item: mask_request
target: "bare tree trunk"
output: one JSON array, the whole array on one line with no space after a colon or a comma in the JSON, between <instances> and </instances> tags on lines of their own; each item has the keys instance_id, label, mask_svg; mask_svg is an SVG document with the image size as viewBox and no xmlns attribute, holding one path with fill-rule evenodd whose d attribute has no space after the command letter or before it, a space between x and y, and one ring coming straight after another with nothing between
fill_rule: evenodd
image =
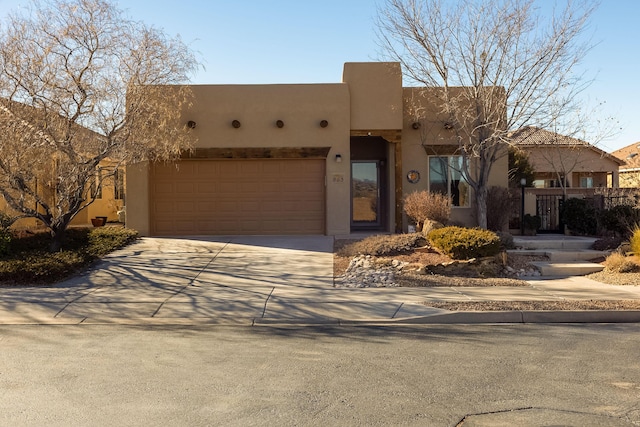
<instances>
[{"instance_id":1,"label":"bare tree trunk","mask_svg":"<svg viewBox=\"0 0 640 427\"><path fill-rule=\"evenodd\" d=\"M477 188L476 193L476 212L478 227L483 229L487 229L487 195L488 191L487 187L483 185Z\"/></svg>"},{"instance_id":2,"label":"bare tree trunk","mask_svg":"<svg viewBox=\"0 0 640 427\"><path fill-rule=\"evenodd\" d=\"M61 226L59 227L52 227L51 232L52 240L49 247L49 252L59 252L62 248L62 246L66 232L67 226Z\"/></svg>"}]
</instances>

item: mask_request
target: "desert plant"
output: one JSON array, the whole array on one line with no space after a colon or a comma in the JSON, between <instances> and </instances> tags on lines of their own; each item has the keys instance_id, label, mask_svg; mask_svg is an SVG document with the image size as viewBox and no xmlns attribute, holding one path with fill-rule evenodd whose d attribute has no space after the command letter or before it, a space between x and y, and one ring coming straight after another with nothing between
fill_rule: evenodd
<instances>
[{"instance_id":1,"label":"desert plant","mask_svg":"<svg viewBox=\"0 0 640 427\"><path fill-rule=\"evenodd\" d=\"M563 202L560 214L562 222L574 233L581 235L592 235L596 234L597 228L596 211L592 204L587 200L575 198L571 198Z\"/></svg>"},{"instance_id":2,"label":"desert plant","mask_svg":"<svg viewBox=\"0 0 640 427\"><path fill-rule=\"evenodd\" d=\"M423 223L427 220L432 220L444 224L448 222L451 212L451 200L448 196L435 192L430 192L426 191L416 191L405 196L404 201L404 210L408 217L415 221L418 230L420 230Z\"/></svg>"},{"instance_id":3,"label":"desert plant","mask_svg":"<svg viewBox=\"0 0 640 427\"><path fill-rule=\"evenodd\" d=\"M628 257L623 254L619 252L614 252L606 258L605 262L605 266L606 270L617 273L630 273L640 271L640 266L632 258Z\"/></svg>"},{"instance_id":4,"label":"desert plant","mask_svg":"<svg viewBox=\"0 0 640 427\"><path fill-rule=\"evenodd\" d=\"M477 228L466 228L454 226L434 230L427 236L433 246L443 253L455 259L467 259L479 257L493 256L499 253L501 248L501 241L497 234L491 231Z\"/></svg>"}]
</instances>

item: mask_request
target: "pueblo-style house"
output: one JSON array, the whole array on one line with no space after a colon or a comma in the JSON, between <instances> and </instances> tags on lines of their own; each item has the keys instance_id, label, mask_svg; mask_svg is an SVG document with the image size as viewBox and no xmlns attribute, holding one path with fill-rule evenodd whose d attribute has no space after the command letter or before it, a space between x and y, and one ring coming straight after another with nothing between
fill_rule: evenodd
<instances>
[{"instance_id":1,"label":"pueblo-style house","mask_svg":"<svg viewBox=\"0 0 640 427\"><path fill-rule=\"evenodd\" d=\"M407 230L409 223L402 209L404 195L421 190L439 191L449 194L453 204L451 220L459 224L476 225L473 213L473 193L455 167L462 161L457 154L458 142L453 131L440 116L434 89L403 87L399 63L346 63L341 83L257 85L192 85L193 104L183 112L183 119L197 140L194 149L174 163L143 163L127 166L127 226L136 229L143 235L317 234L346 235L360 231L399 232ZM493 166L490 185L507 186L507 155ZM415 119L416 100L427 115L421 117L431 125L422 127Z\"/></svg>"}]
</instances>

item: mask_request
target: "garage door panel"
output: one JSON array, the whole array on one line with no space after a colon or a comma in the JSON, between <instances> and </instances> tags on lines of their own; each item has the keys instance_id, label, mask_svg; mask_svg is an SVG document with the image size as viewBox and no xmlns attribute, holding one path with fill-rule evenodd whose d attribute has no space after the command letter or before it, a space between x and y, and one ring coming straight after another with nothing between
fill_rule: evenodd
<instances>
[{"instance_id":1,"label":"garage door panel","mask_svg":"<svg viewBox=\"0 0 640 427\"><path fill-rule=\"evenodd\" d=\"M192 160L180 162L177 168L171 165L156 165L152 170L152 232L157 235L196 234L323 234L325 218L324 160L298 159L294 160L263 159L259 160Z\"/></svg>"}]
</instances>

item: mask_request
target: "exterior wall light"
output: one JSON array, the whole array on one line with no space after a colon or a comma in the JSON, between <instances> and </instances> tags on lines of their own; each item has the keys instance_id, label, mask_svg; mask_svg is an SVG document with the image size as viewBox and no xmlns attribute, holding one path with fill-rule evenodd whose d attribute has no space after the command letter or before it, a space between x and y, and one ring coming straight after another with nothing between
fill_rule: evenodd
<instances>
[{"instance_id":1,"label":"exterior wall light","mask_svg":"<svg viewBox=\"0 0 640 427\"><path fill-rule=\"evenodd\" d=\"M187 122L187 127L191 129L194 129L196 126L196 122L191 120Z\"/></svg>"},{"instance_id":2,"label":"exterior wall light","mask_svg":"<svg viewBox=\"0 0 640 427\"><path fill-rule=\"evenodd\" d=\"M320 127L325 128L328 126L328 121L326 120L321 120L319 124L320 124Z\"/></svg>"},{"instance_id":3,"label":"exterior wall light","mask_svg":"<svg viewBox=\"0 0 640 427\"><path fill-rule=\"evenodd\" d=\"M335 160L337 163L341 163L342 162L342 158L341 154L336 154L335 156Z\"/></svg>"},{"instance_id":4,"label":"exterior wall light","mask_svg":"<svg viewBox=\"0 0 640 427\"><path fill-rule=\"evenodd\" d=\"M415 131L416 130L420 129L421 125L419 122L416 122L412 123L412 127Z\"/></svg>"},{"instance_id":5,"label":"exterior wall light","mask_svg":"<svg viewBox=\"0 0 640 427\"><path fill-rule=\"evenodd\" d=\"M276 126L279 128L283 128L284 126L284 122L281 120L277 120L276 122Z\"/></svg>"},{"instance_id":6,"label":"exterior wall light","mask_svg":"<svg viewBox=\"0 0 640 427\"><path fill-rule=\"evenodd\" d=\"M240 121L236 120L233 120L232 123L231 123L234 128L240 128L241 126L241 125Z\"/></svg>"}]
</instances>

